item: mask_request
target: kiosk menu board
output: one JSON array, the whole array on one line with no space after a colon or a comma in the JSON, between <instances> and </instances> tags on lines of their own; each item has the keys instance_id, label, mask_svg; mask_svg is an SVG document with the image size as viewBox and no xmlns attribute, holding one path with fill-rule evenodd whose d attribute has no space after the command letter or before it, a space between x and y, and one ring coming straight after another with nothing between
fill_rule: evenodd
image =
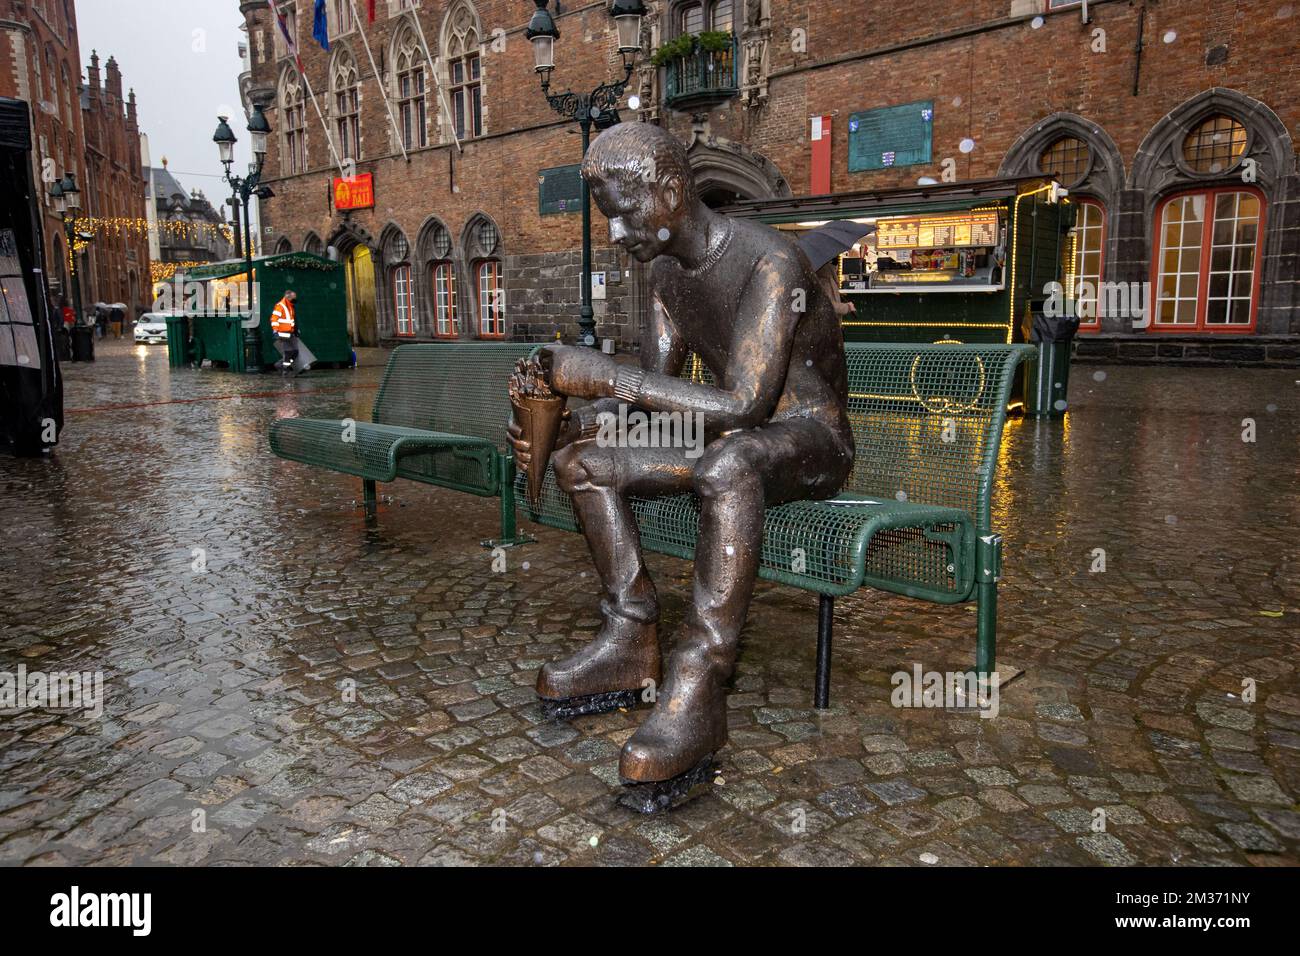
<instances>
[{"instance_id":1,"label":"kiosk menu board","mask_svg":"<svg viewBox=\"0 0 1300 956\"><path fill-rule=\"evenodd\" d=\"M882 219L877 222L879 249L906 249L946 247L992 247L998 243L998 215L996 210L976 212Z\"/></svg>"},{"instance_id":2,"label":"kiosk menu board","mask_svg":"<svg viewBox=\"0 0 1300 956\"><path fill-rule=\"evenodd\" d=\"M1003 216L997 208L878 218L875 222L876 231L840 261L841 293L896 292L903 288L918 292L965 291L995 291L1002 288L1005 251Z\"/></svg>"}]
</instances>

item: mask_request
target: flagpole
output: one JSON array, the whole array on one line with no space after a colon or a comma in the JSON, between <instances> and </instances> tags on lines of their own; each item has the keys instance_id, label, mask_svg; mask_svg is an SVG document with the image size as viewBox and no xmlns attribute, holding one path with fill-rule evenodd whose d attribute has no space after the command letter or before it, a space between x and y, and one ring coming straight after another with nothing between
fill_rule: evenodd
<instances>
[{"instance_id":1,"label":"flagpole","mask_svg":"<svg viewBox=\"0 0 1300 956\"><path fill-rule=\"evenodd\" d=\"M438 78L434 63L420 19L418 10L413 12L413 16L426 60L427 68L434 85L437 90L439 101L447 117L450 130L458 151L463 153L463 147L456 132L454 116L446 99L445 93Z\"/></svg>"},{"instance_id":2,"label":"flagpole","mask_svg":"<svg viewBox=\"0 0 1300 956\"><path fill-rule=\"evenodd\" d=\"M276 5L276 0L267 0L267 5L277 20L298 72L320 121L330 151L341 177L346 178L346 173L330 132L328 124L324 117L302 62L296 36L291 36L282 14Z\"/></svg>"},{"instance_id":3,"label":"flagpole","mask_svg":"<svg viewBox=\"0 0 1300 956\"><path fill-rule=\"evenodd\" d=\"M341 178L348 178L341 159L333 141L328 125L321 110L309 79L303 70L300 75L319 118L332 156L339 170Z\"/></svg>"},{"instance_id":4,"label":"flagpole","mask_svg":"<svg viewBox=\"0 0 1300 956\"><path fill-rule=\"evenodd\" d=\"M358 13L355 0L348 0L354 16L354 22L360 35L378 87L399 147L405 160L409 160L401 132L394 115L381 77L372 54L367 35Z\"/></svg>"}]
</instances>

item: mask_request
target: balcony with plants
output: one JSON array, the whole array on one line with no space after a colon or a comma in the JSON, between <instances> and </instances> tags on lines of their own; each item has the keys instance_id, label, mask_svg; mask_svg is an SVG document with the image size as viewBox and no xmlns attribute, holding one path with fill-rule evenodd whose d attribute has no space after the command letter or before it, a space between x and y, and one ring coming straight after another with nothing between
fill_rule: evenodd
<instances>
[{"instance_id":1,"label":"balcony with plants","mask_svg":"<svg viewBox=\"0 0 1300 956\"><path fill-rule=\"evenodd\" d=\"M709 31L682 34L662 44L652 55L652 64L665 70L664 89L666 106L677 108L707 105L728 99L738 94L737 59L737 39L731 31Z\"/></svg>"}]
</instances>

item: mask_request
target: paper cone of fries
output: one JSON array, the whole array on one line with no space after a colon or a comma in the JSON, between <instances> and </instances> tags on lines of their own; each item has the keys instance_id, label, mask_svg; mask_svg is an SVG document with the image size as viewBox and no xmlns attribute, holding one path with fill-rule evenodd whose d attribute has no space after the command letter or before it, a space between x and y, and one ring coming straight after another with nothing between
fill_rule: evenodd
<instances>
[{"instance_id":1,"label":"paper cone of fries","mask_svg":"<svg viewBox=\"0 0 1300 956\"><path fill-rule=\"evenodd\" d=\"M522 433L523 440L529 443L530 462L525 469L528 481L528 502L535 511L538 507L546 470L557 440L565 410L566 398L553 392L545 378L545 373L536 357L518 360L509 381L509 392L513 416Z\"/></svg>"}]
</instances>

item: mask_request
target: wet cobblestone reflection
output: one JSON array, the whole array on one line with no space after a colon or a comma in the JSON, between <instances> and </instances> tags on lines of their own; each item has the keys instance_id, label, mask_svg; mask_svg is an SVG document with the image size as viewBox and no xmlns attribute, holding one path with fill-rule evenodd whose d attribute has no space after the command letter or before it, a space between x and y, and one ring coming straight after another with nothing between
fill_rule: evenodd
<instances>
[{"instance_id":1,"label":"wet cobblestone reflection","mask_svg":"<svg viewBox=\"0 0 1300 956\"><path fill-rule=\"evenodd\" d=\"M0 862L43 864L807 864L976 865L1004 863L1279 864L1300 862L1300 694L1296 687L1299 388L1294 371L1076 367L1067 422L1009 424L995 509L1008 551L1000 604L1000 662L1026 671L1002 691L997 718L890 706L894 671L966 669L974 656L974 613L865 592L838 602L831 711L811 710L816 599L789 588L760 583L739 659L721 782L707 795L666 816L644 818L614 805L618 751L643 714L617 713L555 724L542 721L532 689L538 666L593 634L598 622L591 565L581 538L543 529L496 574L479 542L497 531L495 502L405 482L387 486L377 526L363 522L359 481L277 460L267 451L266 429L273 416L367 417L385 356L366 351L361 369L293 379L167 369L165 351L103 342L96 364L69 366L65 442L48 461L2 460L4 545L0 552L0 672L103 671L104 716L34 709L0 714ZM688 597L686 563L652 555L670 635ZM1255 442L1242 441L1244 418L1256 421Z\"/></svg>"}]
</instances>

